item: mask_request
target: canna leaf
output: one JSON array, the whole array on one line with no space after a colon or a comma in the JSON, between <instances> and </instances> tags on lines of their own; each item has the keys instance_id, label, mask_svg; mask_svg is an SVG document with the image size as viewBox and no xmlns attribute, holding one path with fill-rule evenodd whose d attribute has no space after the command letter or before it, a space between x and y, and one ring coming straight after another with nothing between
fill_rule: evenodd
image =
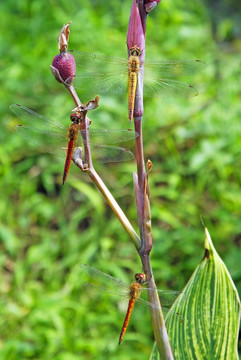
<instances>
[{"instance_id":1,"label":"canna leaf","mask_svg":"<svg viewBox=\"0 0 241 360\"><path fill-rule=\"evenodd\" d=\"M235 286L225 265L217 253L214 247L207 229L205 229L206 236L204 245L205 249L205 255L187 284L182 293L173 305L174 311L167 314L166 321L166 325L173 354L175 360L238 360L237 344L240 319L240 300ZM175 312L181 314L182 321L175 316Z\"/></svg>"}]
</instances>

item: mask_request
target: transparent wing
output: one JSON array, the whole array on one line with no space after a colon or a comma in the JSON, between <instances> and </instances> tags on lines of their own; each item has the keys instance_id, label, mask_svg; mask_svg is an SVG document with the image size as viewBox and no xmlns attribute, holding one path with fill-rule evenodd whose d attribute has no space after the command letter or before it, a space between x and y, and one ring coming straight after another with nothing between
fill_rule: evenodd
<instances>
[{"instance_id":1,"label":"transparent wing","mask_svg":"<svg viewBox=\"0 0 241 360\"><path fill-rule=\"evenodd\" d=\"M93 157L97 160L102 163L115 162L120 162L132 160L135 157L133 153L129 150L125 148L107 145L99 145L91 143L90 142L91 150L93 150Z\"/></svg>"},{"instance_id":2,"label":"transparent wing","mask_svg":"<svg viewBox=\"0 0 241 360\"><path fill-rule=\"evenodd\" d=\"M158 61L152 60L154 61L146 61L145 64L145 70L149 73L151 77L164 78L162 77L169 78L176 78L182 76L193 74L201 71L205 68L206 64L203 61L199 60L170 60Z\"/></svg>"},{"instance_id":3,"label":"transparent wing","mask_svg":"<svg viewBox=\"0 0 241 360\"><path fill-rule=\"evenodd\" d=\"M76 60L77 70L74 82L75 87L84 90L90 90L94 93L107 94L119 94L127 92L127 78L128 60L120 58L102 55L93 54L71 50L70 51Z\"/></svg>"},{"instance_id":4,"label":"transparent wing","mask_svg":"<svg viewBox=\"0 0 241 360\"><path fill-rule=\"evenodd\" d=\"M53 133L22 125L17 125L16 128L17 133L25 139L30 143L37 147L39 151L54 153L62 151L64 155L63 149L67 147L68 141L66 134L64 135L57 133Z\"/></svg>"},{"instance_id":5,"label":"transparent wing","mask_svg":"<svg viewBox=\"0 0 241 360\"><path fill-rule=\"evenodd\" d=\"M86 73L77 72L74 81L74 85L77 89L88 91L94 94L98 93L101 94L120 94L127 93L128 86L127 73L121 74L117 72L113 73L108 73L102 71L102 73L92 73L84 74Z\"/></svg>"},{"instance_id":6,"label":"transparent wing","mask_svg":"<svg viewBox=\"0 0 241 360\"><path fill-rule=\"evenodd\" d=\"M116 289L117 292L127 291L129 290L129 286L120 280L115 278L100 271L92 267L85 264L83 264L80 266L83 271L100 286L105 288Z\"/></svg>"},{"instance_id":7,"label":"transparent wing","mask_svg":"<svg viewBox=\"0 0 241 360\"><path fill-rule=\"evenodd\" d=\"M165 61L148 61L145 63L144 82L144 96L153 96L170 97L183 96L185 97L198 95L198 91L191 85L177 80L175 79L181 76L197 73L202 70L206 65L205 63L200 60L169 60Z\"/></svg>"},{"instance_id":8,"label":"transparent wing","mask_svg":"<svg viewBox=\"0 0 241 360\"><path fill-rule=\"evenodd\" d=\"M113 71L118 71L123 72L128 69L127 68L128 64L128 60L123 58L109 56L98 54L93 54L75 50L69 50L70 53L74 56L76 64L79 67L83 69L81 70L86 70L86 68L92 72L99 71L99 70L103 71L103 70L108 68Z\"/></svg>"},{"instance_id":9,"label":"transparent wing","mask_svg":"<svg viewBox=\"0 0 241 360\"><path fill-rule=\"evenodd\" d=\"M89 129L90 138L91 142L95 142L99 144L110 144L119 142L123 142L131 140L139 136L140 135L136 132L130 129L125 130L119 129L110 130L106 129ZM83 129L81 132L85 133L84 132Z\"/></svg>"},{"instance_id":10,"label":"transparent wing","mask_svg":"<svg viewBox=\"0 0 241 360\"><path fill-rule=\"evenodd\" d=\"M15 129L19 135L23 137L27 142L32 144L38 148L38 150L51 153L61 151L64 153L62 148L67 146L67 128L61 124L50 119L46 117L40 115L28 108L22 105L12 104L10 108L20 119L23 124L17 125Z\"/></svg>"},{"instance_id":11,"label":"transparent wing","mask_svg":"<svg viewBox=\"0 0 241 360\"><path fill-rule=\"evenodd\" d=\"M145 73L144 92L144 96L155 97L179 97L197 96L198 92L192 85L188 84L176 80L168 79L164 78L166 79L153 78L147 73Z\"/></svg>"},{"instance_id":12,"label":"transparent wing","mask_svg":"<svg viewBox=\"0 0 241 360\"><path fill-rule=\"evenodd\" d=\"M23 124L34 128L37 129L46 131L47 129L51 132L61 133L62 134L67 132L67 128L64 125L46 117L38 114L32 110L22 105L14 104L13 103L10 107L11 111L20 118Z\"/></svg>"},{"instance_id":13,"label":"transparent wing","mask_svg":"<svg viewBox=\"0 0 241 360\"><path fill-rule=\"evenodd\" d=\"M176 299L176 298L182 293L178 291L166 290L157 290L160 298L161 304L162 306L166 306L169 307L173 304ZM147 290L149 291L153 291L155 290L151 289L143 287L142 292L142 296L147 297Z\"/></svg>"}]
</instances>

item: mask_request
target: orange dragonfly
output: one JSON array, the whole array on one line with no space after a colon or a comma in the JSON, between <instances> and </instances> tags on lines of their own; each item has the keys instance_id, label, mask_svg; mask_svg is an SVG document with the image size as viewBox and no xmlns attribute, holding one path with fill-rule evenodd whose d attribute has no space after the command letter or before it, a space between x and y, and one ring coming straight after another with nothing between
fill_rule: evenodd
<instances>
[{"instance_id":1,"label":"orange dragonfly","mask_svg":"<svg viewBox=\"0 0 241 360\"><path fill-rule=\"evenodd\" d=\"M143 288L143 284L147 281L144 273L139 273L135 274L135 280L130 286L120 280L106 274L92 267L82 263L81 268L88 276L94 280L97 284L92 283L88 285L91 285L97 287L97 292L101 291L109 293L111 295L116 295L120 299L124 298L129 299L128 307L120 335L119 340L119 344L122 342L128 326L130 318L136 302L148 307L156 310L160 310L160 308L153 305L149 302L140 297L142 292L147 293L147 290L155 291L153 289ZM158 290L162 305L170 307L180 293L176 291ZM162 306L162 310L167 311L173 311L169 309Z\"/></svg>"},{"instance_id":2,"label":"orange dragonfly","mask_svg":"<svg viewBox=\"0 0 241 360\"><path fill-rule=\"evenodd\" d=\"M69 128L61 124L61 123L40 115L25 106L16 104L11 104L10 109L21 119L22 123L16 127L17 133L19 134L29 142L37 146L39 150L52 153L61 152L64 154L63 150L67 150L67 155L65 163L63 178L63 184L67 177L72 155L74 147L83 147L83 141L82 136L79 136L80 132L84 138L85 132L81 126L81 120L80 113L75 113L70 116L72 123ZM112 162L120 162L130 160L134 158L133 153L129 150L122 147L107 145L108 144L127 141L133 139L138 135L135 131L129 130L117 130L95 129L89 129L91 150L93 150L93 154L97 160L103 163ZM66 149L68 142L68 150Z\"/></svg>"},{"instance_id":3,"label":"orange dragonfly","mask_svg":"<svg viewBox=\"0 0 241 360\"><path fill-rule=\"evenodd\" d=\"M136 46L129 50L129 59L111 57L103 55L91 54L74 50L70 50L74 57L78 68L74 82L75 87L86 90L87 88L93 90L97 93L110 94L110 93L119 94L127 92L128 88L128 117L131 122L133 116L136 90L140 79L140 73L144 74L144 96L156 97L194 96L198 95L197 90L191 85L176 80L177 77L194 73L202 69L206 64L199 60L166 60L168 61L157 60L145 61L145 69L140 60L141 50Z\"/></svg>"}]
</instances>

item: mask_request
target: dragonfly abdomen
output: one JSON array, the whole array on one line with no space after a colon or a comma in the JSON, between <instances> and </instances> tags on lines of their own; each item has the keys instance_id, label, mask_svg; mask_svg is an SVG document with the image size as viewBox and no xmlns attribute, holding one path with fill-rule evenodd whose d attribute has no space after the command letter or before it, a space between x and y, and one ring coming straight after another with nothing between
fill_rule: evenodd
<instances>
[{"instance_id":1,"label":"dragonfly abdomen","mask_svg":"<svg viewBox=\"0 0 241 360\"><path fill-rule=\"evenodd\" d=\"M132 312L136 301L140 295L142 289L142 285L141 284L137 282L133 282L130 287L130 298L126 315L124 321L119 339L119 345L120 345L123 339L127 329Z\"/></svg>"},{"instance_id":2,"label":"dragonfly abdomen","mask_svg":"<svg viewBox=\"0 0 241 360\"><path fill-rule=\"evenodd\" d=\"M128 110L128 115L130 122L132 121L134 110L135 97L136 91L137 83L139 68L139 57L137 56L130 56L128 62Z\"/></svg>"},{"instance_id":3,"label":"dragonfly abdomen","mask_svg":"<svg viewBox=\"0 0 241 360\"><path fill-rule=\"evenodd\" d=\"M125 317L125 318L121 332L119 339L119 345L120 345L123 339L127 329L129 323L130 317L132 313L136 300L136 299L131 298L133 299L130 299L129 302L126 316Z\"/></svg>"},{"instance_id":4,"label":"dragonfly abdomen","mask_svg":"<svg viewBox=\"0 0 241 360\"><path fill-rule=\"evenodd\" d=\"M137 76L138 74L134 72L131 72L129 75L128 93L128 117L130 122L132 121L134 112L135 97L136 93L137 81Z\"/></svg>"},{"instance_id":5,"label":"dragonfly abdomen","mask_svg":"<svg viewBox=\"0 0 241 360\"><path fill-rule=\"evenodd\" d=\"M68 135L69 139L67 152L64 169L63 178L63 186L65 182L66 181L70 166L74 148L75 144L75 142L79 134L79 125L77 124L72 123L69 127L68 131Z\"/></svg>"}]
</instances>

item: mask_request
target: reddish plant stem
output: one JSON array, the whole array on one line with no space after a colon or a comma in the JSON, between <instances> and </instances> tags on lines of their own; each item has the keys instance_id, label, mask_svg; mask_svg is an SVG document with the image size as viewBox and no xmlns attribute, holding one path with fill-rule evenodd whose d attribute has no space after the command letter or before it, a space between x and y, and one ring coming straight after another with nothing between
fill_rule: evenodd
<instances>
[{"instance_id":1,"label":"reddish plant stem","mask_svg":"<svg viewBox=\"0 0 241 360\"><path fill-rule=\"evenodd\" d=\"M149 288L156 289L155 283L151 267L149 254L152 248L151 216L150 205L150 201L148 179L148 175L145 169L142 129L143 101L143 79L144 71L139 73L138 84L136 95L134 113L134 118L135 130L140 135L136 139L136 150L137 172L137 178L134 174L134 185L136 201L140 232L141 244L140 250L138 252L142 262L143 270L147 277L148 282L147 284ZM153 330L158 349L162 360L174 360L170 345L163 315L157 290L148 292L149 300L153 305L157 306L161 309L157 311L152 308L150 310ZM147 13L145 12L144 0L136 0L139 10L142 26L143 33L145 34L146 28ZM142 43L142 57L140 60L144 68L145 53L144 50L146 45ZM131 39L133 34L127 34L127 38ZM133 37L138 38L138 34L134 34Z\"/></svg>"},{"instance_id":2,"label":"reddish plant stem","mask_svg":"<svg viewBox=\"0 0 241 360\"><path fill-rule=\"evenodd\" d=\"M146 173L145 169L144 154L143 144L142 127L142 116L139 116L134 118L134 122L135 130L139 135L136 139L135 145L136 149L136 159L137 165L138 183L140 188L143 188L144 184L145 175Z\"/></svg>"},{"instance_id":3,"label":"reddish plant stem","mask_svg":"<svg viewBox=\"0 0 241 360\"><path fill-rule=\"evenodd\" d=\"M138 251L140 247L140 241L139 237L130 223L128 219L106 186L100 177L95 170L93 165L89 168L87 164L85 164L81 158L81 152L78 147L74 151L72 159L76 166L79 167L82 171L86 172L98 188L117 217L129 235Z\"/></svg>"},{"instance_id":4,"label":"reddish plant stem","mask_svg":"<svg viewBox=\"0 0 241 360\"><path fill-rule=\"evenodd\" d=\"M66 88L69 92L76 106L77 107L82 105L82 103L79 98L73 85L69 85L71 86L65 86Z\"/></svg>"}]
</instances>

